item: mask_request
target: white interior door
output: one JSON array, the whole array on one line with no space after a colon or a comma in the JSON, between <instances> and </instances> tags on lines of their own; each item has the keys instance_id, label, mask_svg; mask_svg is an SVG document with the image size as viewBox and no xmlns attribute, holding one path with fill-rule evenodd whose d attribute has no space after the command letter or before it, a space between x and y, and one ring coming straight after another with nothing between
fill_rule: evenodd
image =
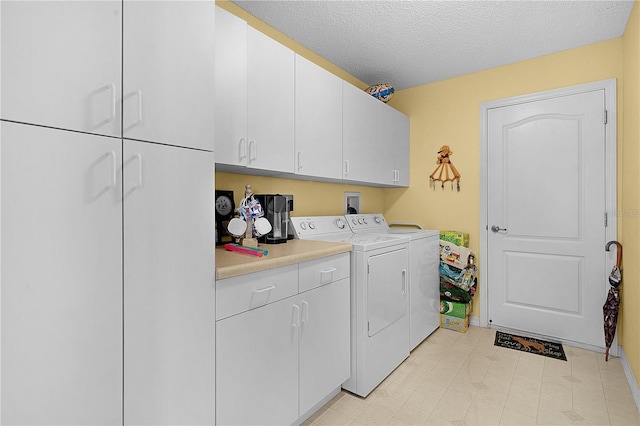
<instances>
[{"instance_id":1,"label":"white interior door","mask_svg":"<svg viewBox=\"0 0 640 426\"><path fill-rule=\"evenodd\" d=\"M487 136L487 254L488 320L490 324L595 346L603 346L602 306L606 292L605 244L606 240L605 215L606 211L605 134L605 91L601 89L492 109L488 111Z\"/></svg>"}]
</instances>

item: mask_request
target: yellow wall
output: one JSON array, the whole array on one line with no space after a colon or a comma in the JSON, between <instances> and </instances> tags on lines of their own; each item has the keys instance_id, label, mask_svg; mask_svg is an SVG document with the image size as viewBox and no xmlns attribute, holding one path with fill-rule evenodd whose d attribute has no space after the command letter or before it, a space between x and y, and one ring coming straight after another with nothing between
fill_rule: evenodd
<instances>
[{"instance_id":1,"label":"yellow wall","mask_svg":"<svg viewBox=\"0 0 640 426\"><path fill-rule=\"evenodd\" d=\"M623 99L623 108L624 116L622 124L619 128L623 142L619 150L619 195L619 240L623 246L623 282L621 288L622 307L619 319L618 338L623 346L627 358L637 380L640 378L640 313L638 309L640 301L640 214L640 166L640 128L639 124L640 116L640 7L636 2L623 37L624 72Z\"/></svg>"},{"instance_id":2,"label":"yellow wall","mask_svg":"<svg viewBox=\"0 0 640 426\"><path fill-rule=\"evenodd\" d=\"M640 313L636 307L640 302L640 232L640 185L640 128L640 51L639 8L635 6L624 37L397 92L389 104L411 117L411 136L410 188L385 189L220 173L216 173L216 188L234 190L237 203L241 197L245 183L251 183L255 193L293 193L295 197L295 216L343 214L344 192L361 192L363 196L362 212L383 212L389 221L412 221L433 229L455 229L470 233L470 248L479 254L479 206L480 202L479 125L480 103L493 100L612 78L618 79L618 181L619 239L625 247L622 307L618 338L624 349L636 377L640 377ZM367 85L225 0L217 0L216 4L243 18L251 25L335 74L361 88ZM429 185L429 176L434 169L438 148L446 144L454 151L451 160L462 175L460 192L452 191L450 187L432 189ZM472 315L479 316L480 303L475 303Z\"/></svg>"},{"instance_id":3,"label":"yellow wall","mask_svg":"<svg viewBox=\"0 0 640 426\"><path fill-rule=\"evenodd\" d=\"M482 102L612 78L622 79L622 38L612 40L562 52L397 92L395 96L393 106L411 117L411 180L409 189L404 191L393 189L386 191L384 213L388 220L397 221L411 210L413 220L435 229L454 229L469 232L471 249L478 255L479 251L480 186L479 133L480 106ZM454 154L449 158L461 174L461 192L452 191L450 187L431 189L429 185L429 176L435 167L436 154L440 147L448 144ZM473 315L479 315L480 303L475 303Z\"/></svg>"}]
</instances>

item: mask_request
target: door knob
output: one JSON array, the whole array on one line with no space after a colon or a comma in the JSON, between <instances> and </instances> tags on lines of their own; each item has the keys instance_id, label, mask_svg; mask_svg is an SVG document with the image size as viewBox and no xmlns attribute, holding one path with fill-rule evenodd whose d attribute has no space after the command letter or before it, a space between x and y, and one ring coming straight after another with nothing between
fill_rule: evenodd
<instances>
[{"instance_id":1,"label":"door knob","mask_svg":"<svg viewBox=\"0 0 640 426\"><path fill-rule=\"evenodd\" d=\"M492 225L491 227L491 231L496 232L503 231L507 231L507 229L505 228L500 228L500 227L496 225Z\"/></svg>"}]
</instances>

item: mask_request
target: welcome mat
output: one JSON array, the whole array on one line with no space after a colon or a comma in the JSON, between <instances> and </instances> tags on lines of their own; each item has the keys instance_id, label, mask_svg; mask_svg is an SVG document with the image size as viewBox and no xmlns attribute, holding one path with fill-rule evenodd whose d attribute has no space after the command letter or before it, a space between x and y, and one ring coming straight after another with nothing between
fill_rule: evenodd
<instances>
[{"instance_id":1,"label":"welcome mat","mask_svg":"<svg viewBox=\"0 0 640 426\"><path fill-rule=\"evenodd\" d=\"M562 344L506 333L497 330L496 333L494 344L496 346L508 348L522 351L566 361L567 359Z\"/></svg>"}]
</instances>

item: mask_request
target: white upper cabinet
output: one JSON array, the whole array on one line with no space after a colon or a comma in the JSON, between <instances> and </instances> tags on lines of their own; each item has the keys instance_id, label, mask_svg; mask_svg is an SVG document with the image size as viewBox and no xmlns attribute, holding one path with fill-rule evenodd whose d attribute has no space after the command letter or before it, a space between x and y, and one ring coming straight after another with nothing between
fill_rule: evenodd
<instances>
[{"instance_id":1,"label":"white upper cabinet","mask_svg":"<svg viewBox=\"0 0 640 426\"><path fill-rule=\"evenodd\" d=\"M245 21L218 6L216 14L215 129L216 170L222 171L337 182L351 182L375 186L409 186L409 124L408 117L337 77L248 25Z\"/></svg>"},{"instance_id":2,"label":"white upper cabinet","mask_svg":"<svg viewBox=\"0 0 640 426\"><path fill-rule=\"evenodd\" d=\"M224 9L216 7L215 84L215 140L216 162L222 164L237 166L246 166L248 161L247 118L247 23Z\"/></svg>"},{"instance_id":3,"label":"white upper cabinet","mask_svg":"<svg viewBox=\"0 0 640 426\"><path fill-rule=\"evenodd\" d=\"M213 151L214 113L214 3L209 1L178 2L125 0L121 1L52 1L48 2L2 1L2 50L2 119L103 135L128 138Z\"/></svg>"},{"instance_id":4,"label":"white upper cabinet","mask_svg":"<svg viewBox=\"0 0 640 426\"><path fill-rule=\"evenodd\" d=\"M380 101L377 108L377 183L384 185L402 186L409 187L409 118L402 113L388 106Z\"/></svg>"},{"instance_id":5,"label":"white upper cabinet","mask_svg":"<svg viewBox=\"0 0 640 426\"><path fill-rule=\"evenodd\" d=\"M365 92L347 82L343 82L343 144L342 148L343 166L343 177L347 180L368 183L376 182L376 160L377 156L376 149L376 113L379 101Z\"/></svg>"},{"instance_id":6,"label":"white upper cabinet","mask_svg":"<svg viewBox=\"0 0 640 426\"><path fill-rule=\"evenodd\" d=\"M1 1L0 5L1 11L1 82L2 92L1 119L112 136L121 136L119 100L121 91L122 1Z\"/></svg>"},{"instance_id":7,"label":"white upper cabinet","mask_svg":"<svg viewBox=\"0 0 640 426\"><path fill-rule=\"evenodd\" d=\"M216 13L215 118L216 124L215 137L216 162L218 170L267 174L294 173L294 53L286 47L247 25L245 21L218 7Z\"/></svg>"},{"instance_id":8,"label":"white upper cabinet","mask_svg":"<svg viewBox=\"0 0 640 426\"><path fill-rule=\"evenodd\" d=\"M342 117L342 80L336 76L299 55L295 55L295 150L296 174L311 177L341 179L342 175Z\"/></svg>"},{"instance_id":9,"label":"white upper cabinet","mask_svg":"<svg viewBox=\"0 0 640 426\"><path fill-rule=\"evenodd\" d=\"M123 136L127 138L213 151L214 119L214 94L215 4L211 1L172 2L168 1L144 1L124 0L124 36L123 69L124 80L123 99Z\"/></svg>"},{"instance_id":10,"label":"white upper cabinet","mask_svg":"<svg viewBox=\"0 0 640 426\"><path fill-rule=\"evenodd\" d=\"M279 172L294 173L294 52L286 47L249 26L248 34L248 167Z\"/></svg>"}]
</instances>

